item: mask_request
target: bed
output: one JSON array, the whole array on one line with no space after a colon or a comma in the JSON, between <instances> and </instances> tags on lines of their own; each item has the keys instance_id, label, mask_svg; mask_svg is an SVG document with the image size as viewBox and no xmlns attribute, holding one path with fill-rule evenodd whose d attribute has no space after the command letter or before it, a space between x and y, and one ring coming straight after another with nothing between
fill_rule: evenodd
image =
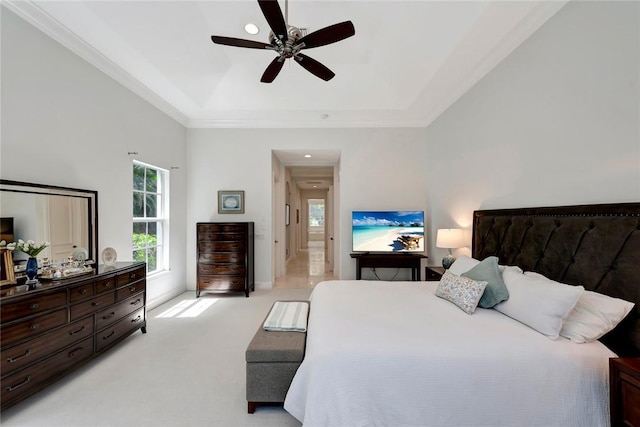
<instances>
[{"instance_id":1,"label":"bed","mask_svg":"<svg viewBox=\"0 0 640 427\"><path fill-rule=\"evenodd\" d=\"M617 355L640 356L638 309L640 302L640 203L622 204L474 211L472 255L476 263L495 256L506 282L509 274L529 280L557 281L567 295L578 292L580 300L587 291L627 301L630 308L616 327L599 340L578 344L563 336L552 339L534 324L498 309L517 303L521 295L509 277L510 299L492 308L477 308L470 315L447 299L436 296L440 282L331 281L318 284L312 293L305 358L294 378L285 401L285 409L306 426L604 426L609 425L608 359ZM555 304L555 293L553 301L530 304L545 308ZM568 318L564 314L560 325L564 331Z\"/></svg>"}]
</instances>

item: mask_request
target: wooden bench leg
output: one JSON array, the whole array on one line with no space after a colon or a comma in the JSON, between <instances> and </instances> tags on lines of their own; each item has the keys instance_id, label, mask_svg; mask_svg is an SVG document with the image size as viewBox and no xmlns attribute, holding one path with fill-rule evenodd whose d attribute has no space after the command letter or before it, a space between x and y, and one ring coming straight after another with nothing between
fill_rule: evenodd
<instances>
[{"instance_id":1,"label":"wooden bench leg","mask_svg":"<svg viewBox=\"0 0 640 427\"><path fill-rule=\"evenodd\" d=\"M255 406L256 408L255 402L248 402L248 412L249 414L253 414L255 411Z\"/></svg>"}]
</instances>

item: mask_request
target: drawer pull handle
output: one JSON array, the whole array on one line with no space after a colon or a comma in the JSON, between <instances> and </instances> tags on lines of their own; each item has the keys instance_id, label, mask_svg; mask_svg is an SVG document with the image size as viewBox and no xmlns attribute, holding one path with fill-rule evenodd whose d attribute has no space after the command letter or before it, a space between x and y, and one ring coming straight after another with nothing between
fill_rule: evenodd
<instances>
[{"instance_id":1,"label":"drawer pull handle","mask_svg":"<svg viewBox=\"0 0 640 427\"><path fill-rule=\"evenodd\" d=\"M131 279L135 279L136 277L136 273L130 273L129 278Z\"/></svg>"},{"instance_id":2,"label":"drawer pull handle","mask_svg":"<svg viewBox=\"0 0 640 427\"><path fill-rule=\"evenodd\" d=\"M33 310L39 308L39 304L37 303L32 303L29 305L29 309Z\"/></svg>"},{"instance_id":3,"label":"drawer pull handle","mask_svg":"<svg viewBox=\"0 0 640 427\"><path fill-rule=\"evenodd\" d=\"M98 302L93 302L90 304L94 307L96 307L101 304Z\"/></svg>"},{"instance_id":4,"label":"drawer pull handle","mask_svg":"<svg viewBox=\"0 0 640 427\"><path fill-rule=\"evenodd\" d=\"M103 341L104 340L111 338L116 333L115 330L112 330L110 334L107 335L102 337Z\"/></svg>"},{"instance_id":5,"label":"drawer pull handle","mask_svg":"<svg viewBox=\"0 0 640 427\"><path fill-rule=\"evenodd\" d=\"M31 330L35 330L39 328L39 324L37 323L33 324L30 327Z\"/></svg>"},{"instance_id":6,"label":"drawer pull handle","mask_svg":"<svg viewBox=\"0 0 640 427\"><path fill-rule=\"evenodd\" d=\"M72 336L82 332L85 330L85 326L82 326L81 328L75 331L70 331L69 334L70 335Z\"/></svg>"},{"instance_id":7,"label":"drawer pull handle","mask_svg":"<svg viewBox=\"0 0 640 427\"><path fill-rule=\"evenodd\" d=\"M85 294L89 291L85 288L83 288L82 290L81 288L80 294Z\"/></svg>"},{"instance_id":8,"label":"drawer pull handle","mask_svg":"<svg viewBox=\"0 0 640 427\"><path fill-rule=\"evenodd\" d=\"M15 385L12 385L5 388L6 391L13 391L25 385L31 381L31 376L27 376L23 381Z\"/></svg>"},{"instance_id":9,"label":"drawer pull handle","mask_svg":"<svg viewBox=\"0 0 640 427\"><path fill-rule=\"evenodd\" d=\"M103 316L102 319L103 320L109 319L110 318L114 316L115 314L115 312L112 312L108 314Z\"/></svg>"},{"instance_id":10,"label":"drawer pull handle","mask_svg":"<svg viewBox=\"0 0 640 427\"><path fill-rule=\"evenodd\" d=\"M75 357L77 353L83 350L83 347L79 347L73 350L68 353L68 357L71 358Z\"/></svg>"},{"instance_id":11,"label":"drawer pull handle","mask_svg":"<svg viewBox=\"0 0 640 427\"><path fill-rule=\"evenodd\" d=\"M106 288L111 287L111 282L109 281L107 282L106 282L102 285Z\"/></svg>"},{"instance_id":12,"label":"drawer pull handle","mask_svg":"<svg viewBox=\"0 0 640 427\"><path fill-rule=\"evenodd\" d=\"M136 323L142 319L140 315L139 314L136 318L131 320L132 323Z\"/></svg>"},{"instance_id":13,"label":"drawer pull handle","mask_svg":"<svg viewBox=\"0 0 640 427\"><path fill-rule=\"evenodd\" d=\"M7 362L12 363L16 362L21 359L30 355L31 353L30 349L27 349L25 353L19 356L15 357L11 357L7 358Z\"/></svg>"},{"instance_id":14,"label":"drawer pull handle","mask_svg":"<svg viewBox=\"0 0 640 427\"><path fill-rule=\"evenodd\" d=\"M130 303L130 305L137 305L141 303L141 301L142 300L138 299L137 300Z\"/></svg>"}]
</instances>

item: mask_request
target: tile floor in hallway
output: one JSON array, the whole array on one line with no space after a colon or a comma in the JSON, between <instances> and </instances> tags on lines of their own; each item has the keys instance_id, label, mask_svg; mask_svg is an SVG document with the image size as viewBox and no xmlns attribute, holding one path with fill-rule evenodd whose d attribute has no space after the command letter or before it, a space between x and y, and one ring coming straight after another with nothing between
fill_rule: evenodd
<instances>
[{"instance_id":1,"label":"tile floor in hallway","mask_svg":"<svg viewBox=\"0 0 640 427\"><path fill-rule=\"evenodd\" d=\"M287 288L291 289L298 288L312 288L318 283L325 280L334 280L339 279L327 270L328 266L325 259L324 245L322 241L308 241L308 249L300 250L294 259L290 260L287 264L286 269L287 273L283 276L275 279L274 288Z\"/></svg>"}]
</instances>

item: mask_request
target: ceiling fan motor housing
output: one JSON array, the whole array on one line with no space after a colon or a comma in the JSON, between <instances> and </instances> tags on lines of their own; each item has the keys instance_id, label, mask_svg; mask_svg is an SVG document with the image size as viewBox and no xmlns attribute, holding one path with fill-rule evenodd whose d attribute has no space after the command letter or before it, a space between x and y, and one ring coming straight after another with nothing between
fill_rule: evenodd
<instances>
[{"instance_id":1,"label":"ceiling fan motor housing","mask_svg":"<svg viewBox=\"0 0 640 427\"><path fill-rule=\"evenodd\" d=\"M287 40L283 42L271 31L269 35L269 43L275 47L275 51L283 58L290 58L294 56L302 49L303 45L296 46L296 41L304 36L304 31L296 27L287 24Z\"/></svg>"}]
</instances>

